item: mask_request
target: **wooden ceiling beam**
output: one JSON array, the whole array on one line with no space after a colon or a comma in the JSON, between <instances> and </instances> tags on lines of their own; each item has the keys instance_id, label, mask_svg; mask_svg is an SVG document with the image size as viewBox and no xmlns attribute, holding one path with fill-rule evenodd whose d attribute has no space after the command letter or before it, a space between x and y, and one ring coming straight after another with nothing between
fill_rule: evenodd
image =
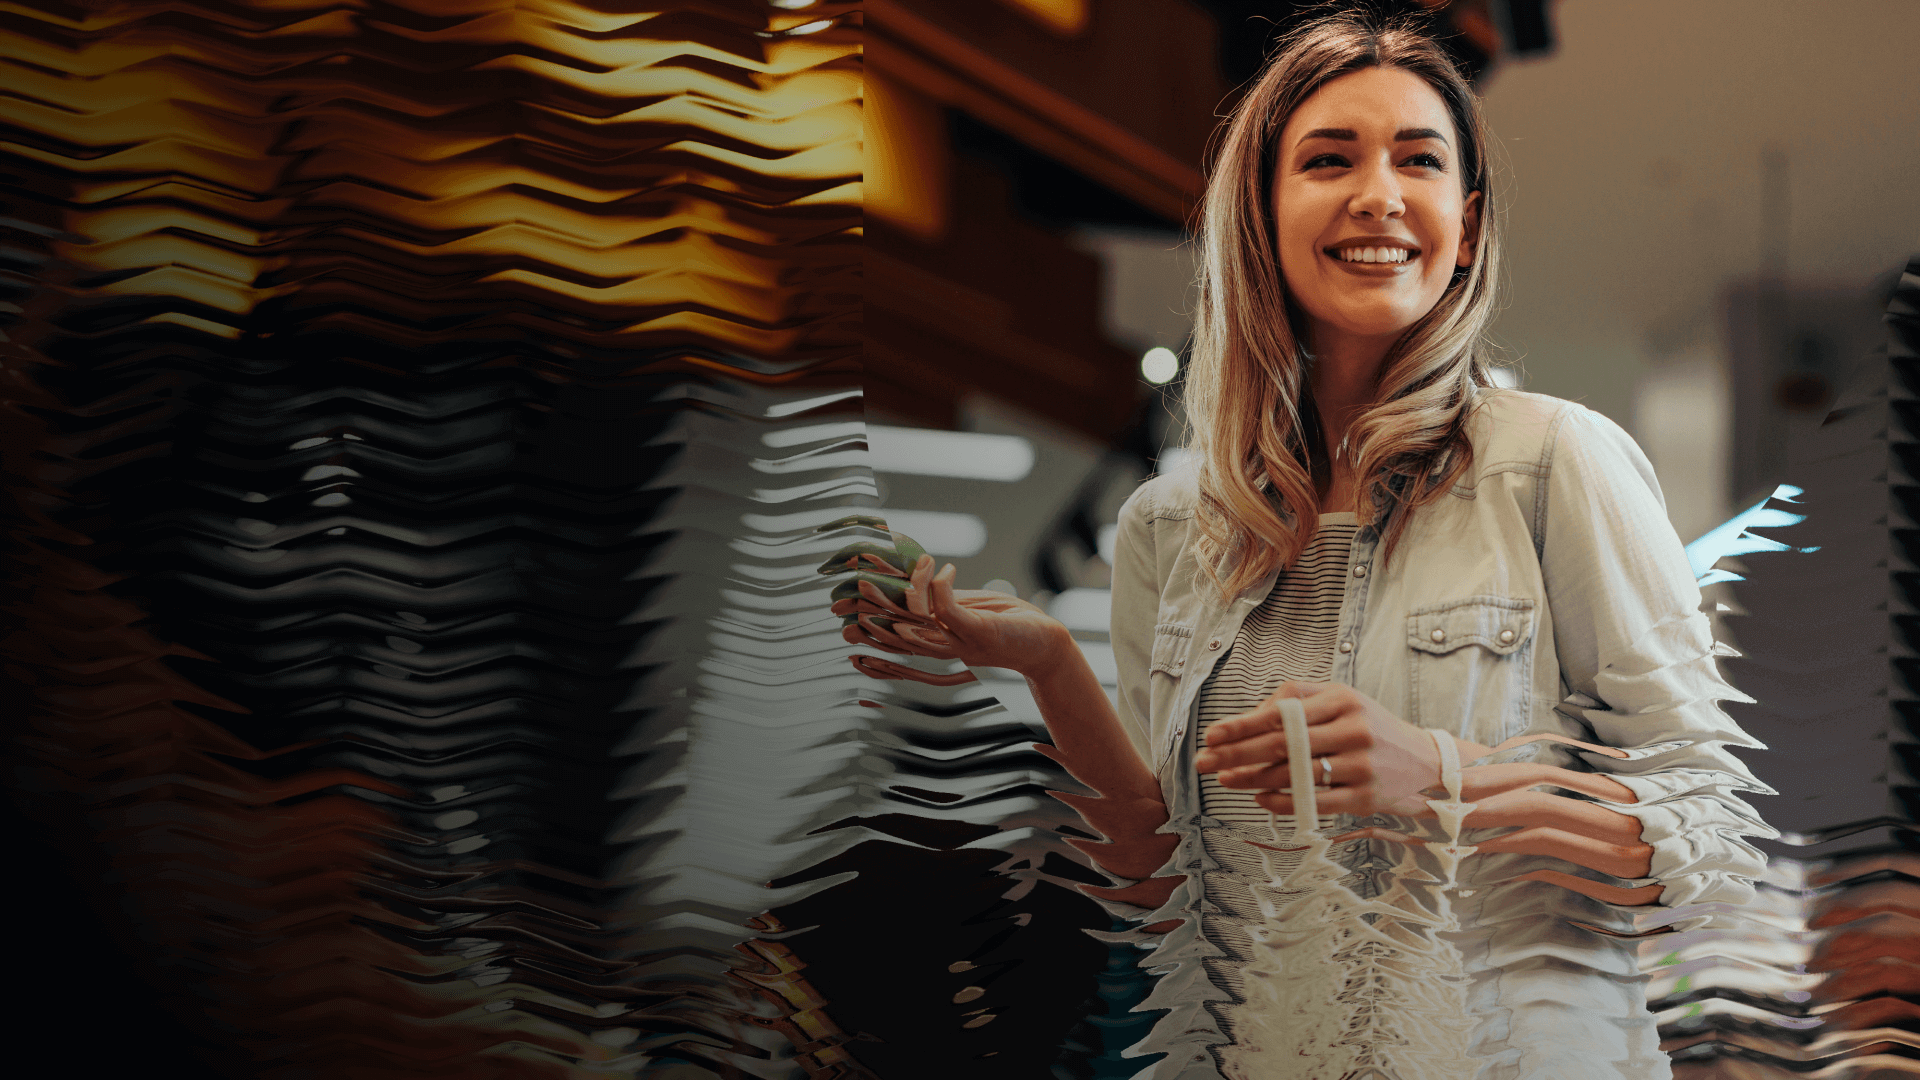
<instances>
[{"instance_id":1,"label":"wooden ceiling beam","mask_svg":"<svg viewBox=\"0 0 1920 1080\"><path fill-rule=\"evenodd\" d=\"M895 0L869 0L863 5L866 40L866 63L928 96L967 113L1167 220L1170 225L1184 227L1205 183L1200 171L1118 124L1028 76L912 12Z\"/></svg>"}]
</instances>

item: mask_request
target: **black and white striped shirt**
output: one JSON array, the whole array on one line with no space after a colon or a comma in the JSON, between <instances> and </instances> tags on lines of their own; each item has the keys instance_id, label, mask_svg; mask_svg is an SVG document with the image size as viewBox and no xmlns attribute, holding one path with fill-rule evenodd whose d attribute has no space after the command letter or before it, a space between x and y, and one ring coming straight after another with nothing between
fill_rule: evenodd
<instances>
[{"instance_id":1,"label":"black and white striped shirt","mask_svg":"<svg viewBox=\"0 0 1920 1080\"><path fill-rule=\"evenodd\" d=\"M1213 723L1251 711L1288 679L1323 682L1330 680L1351 549L1358 526L1353 513L1322 514L1315 535L1294 565L1280 575L1271 593L1243 622L1228 654L1221 659L1199 693L1197 729L1201 748ZM1254 791L1223 788L1213 773L1201 776L1202 812L1229 825L1268 832L1268 812L1254 801Z\"/></svg>"}]
</instances>

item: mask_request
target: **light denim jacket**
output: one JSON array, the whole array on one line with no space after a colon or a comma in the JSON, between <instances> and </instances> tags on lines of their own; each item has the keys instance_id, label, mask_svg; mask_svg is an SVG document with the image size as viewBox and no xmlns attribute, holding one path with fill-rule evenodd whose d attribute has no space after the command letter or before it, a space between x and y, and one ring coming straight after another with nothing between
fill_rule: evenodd
<instances>
[{"instance_id":1,"label":"light denim jacket","mask_svg":"<svg viewBox=\"0 0 1920 1080\"><path fill-rule=\"evenodd\" d=\"M1554 733L1630 751L1624 760L1541 741L1499 756L1609 774L1634 792L1638 803L1613 807L1638 818L1652 853L1650 877L1627 882L1542 856L1492 855L1468 860L1474 896L1455 905L1480 938L1466 948L1472 969L1502 973L1479 981L1475 1008L1487 1020L1483 1077L1663 1077L1670 1074L1657 1045L1630 941L1609 935L1632 931L1634 914L1547 884L1510 879L1544 866L1619 885L1663 884L1662 908L1748 900L1765 860L1741 835L1776 836L1734 792L1771 793L1725 747L1759 747L1716 704L1746 698L1722 679L1700 595L1649 464L1629 435L1605 417L1574 403L1519 391L1487 390L1468 424L1475 460L1451 492L1414 513L1390 562L1382 563L1377 532L1361 529L1352 548L1332 674L1409 722L1490 746L1522 733ZM1139 1050L1169 1052L1152 1076L1214 1076L1210 1056L1175 1043L1216 1044L1222 1037L1198 1000L1218 997L1194 960L1212 949L1196 932L1203 853L1193 731L1200 687L1277 574L1222 605L1197 581L1188 539L1196 496L1192 466L1143 483L1121 510L1112 593L1112 644L1118 664L1120 714L1142 756L1159 775L1180 845L1162 872L1189 878L1157 912L1113 904L1114 912L1146 922L1183 918L1147 961L1165 975L1145 1007L1173 1009ZM1611 978L1577 978L1563 970L1569 961Z\"/></svg>"}]
</instances>

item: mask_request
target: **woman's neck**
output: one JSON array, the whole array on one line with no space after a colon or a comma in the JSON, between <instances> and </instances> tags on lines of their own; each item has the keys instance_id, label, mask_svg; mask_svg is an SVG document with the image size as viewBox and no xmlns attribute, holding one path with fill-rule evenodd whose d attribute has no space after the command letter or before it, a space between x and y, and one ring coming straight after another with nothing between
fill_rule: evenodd
<instances>
[{"instance_id":1,"label":"woman's neck","mask_svg":"<svg viewBox=\"0 0 1920 1080\"><path fill-rule=\"evenodd\" d=\"M1343 462L1333 462L1328 474L1316 470L1314 477L1319 513L1348 513L1357 512L1358 487L1351 467Z\"/></svg>"},{"instance_id":2,"label":"woman's neck","mask_svg":"<svg viewBox=\"0 0 1920 1080\"><path fill-rule=\"evenodd\" d=\"M1343 451L1352 424L1375 402L1381 365L1392 342L1357 338L1316 327L1313 332L1314 346L1308 377L1324 447L1324 456L1315 460L1314 479L1321 512L1353 512L1356 507L1357 488L1350 456Z\"/></svg>"},{"instance_id":3,"label":"woman's neck","mask_svg":"<svg viewBox=\"0 0 1920 1080\"><path fill-rule=\"evenodd\" d=\"M1394 339L1361 338L1336 331L1324 326L1315 326L1310 330L1312 359L1308 376L1321 427L1330 455L1341 445L1351 424L1376 400L1382 365Z\"/></svg>"}]
</instances>

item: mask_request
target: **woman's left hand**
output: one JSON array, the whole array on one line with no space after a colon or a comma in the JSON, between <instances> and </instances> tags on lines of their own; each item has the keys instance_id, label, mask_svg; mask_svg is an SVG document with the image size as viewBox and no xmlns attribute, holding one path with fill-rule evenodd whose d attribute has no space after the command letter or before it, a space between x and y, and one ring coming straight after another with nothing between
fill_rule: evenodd
<instances>
[{"instance_id":1,"label":"woman's left hand","mask_svg":"<svg viewBox=\"0 0 1920 1080\"><path fill-rule=\"evenodd\" d=\"M1632 802L1632 792L1611 779L1544 765L1499 765L1463 767L1462 800L1476 807L1462 821L1463 828L1514 828L1511 832L1477 843L1475 854L1505 853L1547 856L1619 878L1634 879L1650 876L1652 847L1639 839L1642 826L1639 819L1596 803L1538 790L1534 786L1554 786L1596 794L1592 789L1604 784L1619 790L1601 795L1619 801ZM1657 903L1665 888L1658 884L1630 888L1612 885L1555 870L1541 869L1521 875L1515 880L1540 880L1619 906L1639 906ZM1421 842L1404 834L1382 828L1365 828L1338 839L1366 836L1406 843ZM1423 804L1416 813L1404 808L1392 811L1412 817L1436 816Z\"/></svg>"},{"instance_id":2,"label":"woman's left hand","mask_svg":"<svg viewBox=\"0 0 1920 1080\"><path fill-rule=\"evenodd\" d=\"M1384 812L1410 817L1434 817L1425 800L1439 796L1439 761L1430 733L1405 722L1356 689L1334 684L1288 682L1255 711L1214 724L1196 764L1200 772L1217 772L1223 787L1256 789L1255 802L1278 814L1293 814L1292 796L1272 789L1291 784L1287 750L1276 702L1283 697L1301 698L1314 757L1330 759L1332 789L1321 791L1316 800L1320 812L1364 816ZM1600 804L1531 789L1550 785L1625 804L1635 800L1631 790L1609 778L1535 763L1463 767L1461 799L1476 806L1462 824L1468 828L1518 828L1477 845L1476 852L1545 855L1620 878L1644 878L1650 872L1651 847L1640 840L1641 821ZM1544 868L1521 876L1521 880L1542 880L1615 905L1636 906L1658 902L1663 886L1623 888ZM1455 739L1464 763L1492 753L1491 749ZM1352 833L1411 843L1414 838L1379 828ZM1322 779L1324 766L1315 765L1316 780Z\"/></svg>"}]
</instances>

